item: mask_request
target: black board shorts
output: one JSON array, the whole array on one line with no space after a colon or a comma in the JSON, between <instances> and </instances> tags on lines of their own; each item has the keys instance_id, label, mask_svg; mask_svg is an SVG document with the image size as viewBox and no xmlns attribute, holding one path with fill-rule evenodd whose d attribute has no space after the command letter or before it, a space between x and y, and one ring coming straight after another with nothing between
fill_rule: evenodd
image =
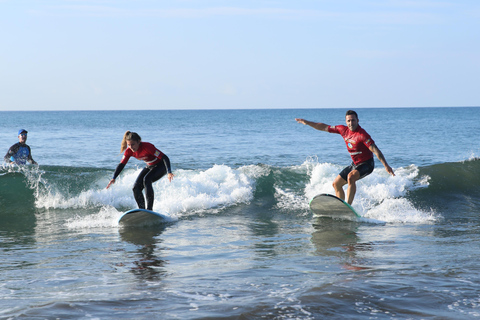
<instances>
[{"instance_id":1,"label":"black board shorts","mask_svg":"<svg viewBox=\"0 0 480 320\"><path fill-rule=\"evenodd\" d=\"M360 175L360 179L361 179L373 172L375 164L373 156L372 158L368 160L357 165L353 163L349 166L343 169L339 174L345 181L348 181L348 175L351 171L355 170L359 171Z\"/></svg>"}]
</instances>

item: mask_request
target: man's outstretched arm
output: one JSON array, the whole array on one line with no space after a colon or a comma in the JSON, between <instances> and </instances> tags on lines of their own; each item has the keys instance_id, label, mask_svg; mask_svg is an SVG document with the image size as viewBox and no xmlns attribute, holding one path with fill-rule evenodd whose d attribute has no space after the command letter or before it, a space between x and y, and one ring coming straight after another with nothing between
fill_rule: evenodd
<instances>
[{"instance_id":1,"label":"man's outstretched arm","mask_svg":"<svg viewBox=\"0 0 480 320\"><path fill-rule=\"evenodd\" d=\"M322 123L318 122L314 122L299 118L295 118L295 120L299 123L310 126L315 129L328 132L328 129L329 125Z\"/></svg>"}]
</instances>

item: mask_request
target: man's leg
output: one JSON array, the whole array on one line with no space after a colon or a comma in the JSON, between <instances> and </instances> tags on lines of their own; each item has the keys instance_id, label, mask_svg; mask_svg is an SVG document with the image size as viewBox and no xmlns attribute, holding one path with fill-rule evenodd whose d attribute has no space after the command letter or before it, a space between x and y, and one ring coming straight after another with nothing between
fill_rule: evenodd
<instances>
[{"instance_id":1,"label":"man's leg","mask_svg":"<svg viewBox=\"0 0 480 320\"><path fill-rule=\"evenodd\" d=\"M336 196L341 199L344 200L345 200L345 194L343 188L344 185L347 184L347 181L343 179L339 174L335 179L333 183L333 188L334 186Z\"/></svg>"},{"instance_id":2,"label":"man's leg","mask_svg":"<svg viewBox=\"0 0 480 320\"><path fill-rule=\"evenodd\" d=\"M348 175L348 179L347 198L347 203L351 205L354 199L356 191L356 183L360 178L360 172L357 170L352 170Z\"/></svg>"}]
</instances>

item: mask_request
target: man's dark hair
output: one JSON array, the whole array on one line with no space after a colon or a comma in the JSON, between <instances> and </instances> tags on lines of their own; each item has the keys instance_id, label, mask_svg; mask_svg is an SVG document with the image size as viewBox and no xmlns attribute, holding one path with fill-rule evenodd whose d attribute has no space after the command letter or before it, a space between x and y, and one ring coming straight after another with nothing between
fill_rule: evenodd
<instances>
[{"instance_id":1,"label":"man's dark hair","mask_svg":"<svg viewBox=\"0 0 480 320\"><path fill-rule=\"evenodd\" d=\"M358 120L358 116L356 112L352 110L348 110L346 113L346 116L351 115L355 115L355 116Z\"/></svg>"}]
</instances>

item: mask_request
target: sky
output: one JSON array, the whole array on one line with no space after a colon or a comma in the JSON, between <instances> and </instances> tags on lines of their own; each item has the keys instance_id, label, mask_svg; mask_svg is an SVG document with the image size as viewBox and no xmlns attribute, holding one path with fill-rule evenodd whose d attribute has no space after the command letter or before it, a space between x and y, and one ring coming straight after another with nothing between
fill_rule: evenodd
<instances>
[{"instance_id":1,"label":"sky","mask_svg":"<svg viewBox=\"0 0 480 320\"><path fill-rule=\"evenodd\" d=\"M0 0L0 111L13 110L114 110L308 108L342 108L480 106L480 0L241 0L218 1L202 0Z\"/></svg>"}]
</instances>

